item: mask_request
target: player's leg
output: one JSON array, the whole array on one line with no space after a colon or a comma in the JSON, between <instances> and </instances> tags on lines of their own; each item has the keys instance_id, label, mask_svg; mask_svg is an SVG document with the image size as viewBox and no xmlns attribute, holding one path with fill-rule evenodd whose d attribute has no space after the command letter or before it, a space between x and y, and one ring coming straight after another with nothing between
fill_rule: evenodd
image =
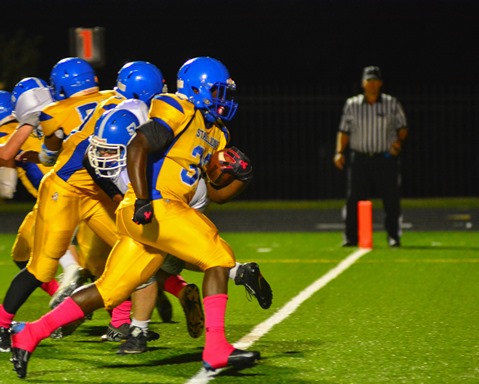
<instances>
[{"instance_id":1,"label":"player's leg","mask_svg":"<svg viewBox=\"0 0 479 384\"><path fill-rule=\"evenodd\" d=\"M205 271L203 282L203 302L205 314L205 346L203 352L203 359L206 369L214 369L231 365L243 365L250 364L259 358L259 352L237 350L227 340L225 334L225 319L229 269L235 265L234 253L231 248L219 235L216 226L203 214L179 202L159 200L154 200L154 206L155 218L159 218L160 224L154 219L152 223L139 229L132 226L133 236L146 243L155 244L164 251L192 264ZM130 219L133 213L132 207L124 210ZM162 221L169 224L161 225ZM162 229L158 233L158 226Z\"/></svg>"},{"instance_id":2,"label":"player's leg","mask_svg":"<svg viewBox=\"0 0 479 384\"><path fill-rule=\"evenodd\" d=\"M42 283L50 281L54 278L58 268L58 261L68 248L76 226L79 219L77 213L78 202L76 195L53 183L52 178L46 176L41 184L36 205L33 248L30 259L26 267L15 276L10 285L2 305L0 305L0 328L7 328L11 324L16 313L36 288L40 287Z\"/></svg>"},{"instance_id":3,"label":"player's leg","mask_svg":"<svg viewBox=\"0 0 479 384\"><path fill-rule=\"evenodd\" d=\"M160 336L159 334L149 329L149 325L152 313L155 307L158 289L156 279L151 277L148 282L135 290L132 294L132 308L133 316L129 328L128 334L125 341L121 344L117 353L120 354L135 354L142 353L147 351L147 341L157 340Z\"/></svg>"},{"instance_id":4,"label":"player's leg","mask_svg":"<svg viewBox=\"0 0 479 384\"><path fill-rule=\"evenodd\" d=\"M31 355L39 343L57 328L78 320L90 313L103 306L110 310L129 297L132 291L156 272L163 260L163 256L152 249L147 249L128 237L121 237L109 256L104 274L92 284L80 288L58 306L38 320L31 323L20 323L13 329L12 338L12 363L19 377L26 377L28 361Z\"/></svg>"},{"instance_id":5,"label":"player's leg","mask_svg":"<svg viewBox=\"0 0 479 384\"><path fill-rule=\"evenodd\" d=\"M24 219L18 230L16 238L12 248L12 258L15 264L21 269L25 268L28 262L33 245L35 214L35 210L33 210L27 214ZM58 282L55 278L50 281L42 284L41 289L51 296L56 292L59 286Z\"/></svg>"},{"instance_id":6,"label":"player's leg","mask_svg":"<svg viewBox=\"0 0 479 384\"><path fill-rule=\"evenodd\" d=\"M188 333L193 338L199 338L203 332L204 326L204 313L201 300L201 296L199 288L194 284L188 284L180 274L185 265L184 261L168 254L161 268L157 273L158 285L161 289L169 293L178 298L182 307L185 316ZM190 264L190 268L200 271L200 269Z\"/></svg>"}]
</instances>

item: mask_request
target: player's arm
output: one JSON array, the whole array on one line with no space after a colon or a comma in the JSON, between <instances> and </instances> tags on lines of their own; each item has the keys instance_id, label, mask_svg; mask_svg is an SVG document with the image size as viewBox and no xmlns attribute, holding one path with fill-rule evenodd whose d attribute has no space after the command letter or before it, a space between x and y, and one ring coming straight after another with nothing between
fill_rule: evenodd
<instances>
[{"instance_id":1,"label":"player's arm","mask_svg":"<svg viewBox=\"0 0 479 384\"><path fill-rule=\"evenodd\" d=\"M25 142L29 136L32 132L34 127L27 123L20 126L9 136L8 140L4 144L0 144L0 159L5 160L9 160L15 158L21 147Z\"/></svg>"},{"instance_id":2,"label":"player's arm","mask_svg":"<svg viewBox=\"0 0 479 384\"><path fill-rule=\"evenodd\" d=\"M90 162L87 154L86 153L83 159L82 164L88 172L89 174L98 186L114 201L118 203L123 199L123 195L119 188L118 188L114 182L109 179L98 176L95 171Z\"/></svg>"},{"instance_id":3,"label":"player's arm","mask_svg":"<svg viewBox=\"0 0 479 384\"><path fill-rule=\"evenodd\" d=\"M146 173L148 155L153 152L164 152L172 142L174 136L172 130L158 121L154 119L143 124L138 128L135 136L128 145L127 150L127 171L130 182L137 198L135 204L135 213L132 221L138 224L146 224L152 221L153 209L151 203L149 189Z\"/></svg>"},{"instance_id":4,"label":"player's arm","mask_svg":"<svg viewBox=\"0 0 479 384\"><path fill-rule=\"evenodd\" d=\"M250 180L246 181L242 181L235 179L229 184L224 187L220 188L214 187L210 182L206 182L208 198L212 201L218 204L222 204L226 203L230 201L239 195L246 187L249 184Z\"/></svg>"},{"instance_id":5,"label":"player's arm","mask_svg":"<svg viewBox=\"0 0 479 384\"><path fill-rule=\"evenodd\" d=\"M17 155L15 159L19 161L25 162L40 163L46 166L53 166L59 156L62 145L62 141L56 134L46 137L45 137L41 147L41 151L39 152L31 150L23 151Z\"/></svg>"}]
</instances>

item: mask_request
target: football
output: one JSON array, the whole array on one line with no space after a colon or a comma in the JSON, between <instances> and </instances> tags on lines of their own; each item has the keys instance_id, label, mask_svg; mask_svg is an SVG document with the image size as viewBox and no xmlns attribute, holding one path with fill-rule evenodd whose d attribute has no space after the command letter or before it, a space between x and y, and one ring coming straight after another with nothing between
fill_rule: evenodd
<instances>
[{"instance_id":1,"label":"football","mask_svg":"<svg viewBox=\"0 0 479 384\"><path fill-rule=\"evenodd\" d=\"M228 185L234 180L235 176L232 174L223 172L221 165L224 161L228 162L235 161L230 158L228 154L225 153L225 149L218 151L213 154L207 168L206 174L211 184L218 187L223 187Z\"/></svg>"}]
</instances>

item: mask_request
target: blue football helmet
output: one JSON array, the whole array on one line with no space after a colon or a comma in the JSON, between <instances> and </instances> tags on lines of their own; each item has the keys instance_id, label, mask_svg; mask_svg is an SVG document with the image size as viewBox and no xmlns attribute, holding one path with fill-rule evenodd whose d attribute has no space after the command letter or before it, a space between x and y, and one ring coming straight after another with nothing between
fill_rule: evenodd
<instances>
[{"instance_id":1,"label":"blue football helmet","mask_svg":"<svg viewBox=\"0 0 479 384\"><path fill-rule=\"evenodd\" d=\"M86 60L76 57L70 57L60 60L52 69L50 75L50 81L53 92L53 97L58 101L68 98L78 92L92 88L98 87L98 80L93 68Z\"/></svg>"},{"instance_id":2,"label":"blue football helmet","mask_svg":"<svg viewBox=\"0 0 479 384\"><path fill-rule=\"evenodd\" d=\"M113 89L128 99L138 99L143 101L149 105L152 98L157 94L167 92L166 84L163 76L160 70L152 63L144 61L136 61L125 64L118 72L116 87Z\"/></svg>"},{"instance_id":3,"label":"blue football helmet","mask_svg":"<svg viewBox=\"0 0 479 384\"><path fill-rule=\"evenodd\" d=\"M10 92L6 91L0 90L0 121L9 116L12 115L13 110L12 97Z\"/></svg>"},{"instance_id":4,"label":"blue football helmet","mask_svg":"<svg viewBox=\"0 0 479 384\"><path fill-rule=\"evenodd\" d=\"M15 85L14 90L13 88L11 99L14 111L17 107L17 103L20 98L20 96L27 92L37 88L44 90L42 93L50 93L50 99L52 95L51 90L47 82L41 78L33 77L29 77L23 79Z\"/></svg>"},{"instance_id":5,"label":"blue football helmet","mask_svg":"<svg viewBox=\"0 0 479 384\"><path fill-rule=\"evenodd\" d=\"M25 78L16 84L12 92L12 97L11 97L13 109L13 114L20 124L27 117L32 114L38 113L39 114L43 108L49 104L54 102L50 88L46 82L42 79L34 77L28 77L30 78ZM33 131L34 135L41 137L43 135L40 126L36 126Z\"/></svg>"},{"instance_id":6,"label":"blue football helmet","mask_svg":"<svg viewBox=\"0 0 479 384\"><path fill-rule=\"evenodd\" d=\"M238 105L234 100L233 95L236 90L235 82L231 78L227 69L221 62L213 58L207 57L198 57L189 60L180 68L177 77L177 88L178 92L186 96L198 109L202 110L205 119L211 123L215 122L219 118L224 121L230 121L236 113Z\"/></svg>"},{"instance_id":7,"label":"blue football helmet","mask_svg":"<svg viewBox=\"0 0 479 384\"><path fill-rule=\"evenodd\" d=\"M115 108L104 113L96 123L94 130L94 134L90 137L90 144L87 151L89 160L97 175L107 178L113 178L117 177L126 165L126 147L135 134L136 130L139 125L139 121L135 114L128 110Z\"/></svg>"}]
</instances>

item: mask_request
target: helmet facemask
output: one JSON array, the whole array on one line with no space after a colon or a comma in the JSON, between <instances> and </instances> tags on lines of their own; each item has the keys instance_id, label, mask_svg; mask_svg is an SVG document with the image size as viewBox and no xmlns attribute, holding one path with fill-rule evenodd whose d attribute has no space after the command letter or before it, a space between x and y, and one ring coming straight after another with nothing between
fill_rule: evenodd
<instances>
[{"instance_id":1,"label":"helmet facemask","mask_svg":"<svg viewBox=\"0 0 479 384\"><path fill-rule=\"evenodd\" d=\"M88 148L88 157L91 164L98 176L105 178L114 178L118 177L121 171L126 165L126 146L122 144L108 144L105 139L100 138L97 136L92 136L90 139L90 144Z\"/></svg>"},{"instance_id":2,"label":"helmet facemask","mask_svg":"<svg viewBox=\"0 0 479 384\"><path fill-rule=\"evenodd\" d=\"M206 84L198 88L193 87L193 92L197 95L193 98L198 101L194 103L201 109L203 108L205 119L211 123L213 123L218 119L225 121L230 121L235 115L238 105L234 100L234 95L236 91L236 86L233 80L229 79L227 84L223 83Z\"/></svg>"}]
</instances>

